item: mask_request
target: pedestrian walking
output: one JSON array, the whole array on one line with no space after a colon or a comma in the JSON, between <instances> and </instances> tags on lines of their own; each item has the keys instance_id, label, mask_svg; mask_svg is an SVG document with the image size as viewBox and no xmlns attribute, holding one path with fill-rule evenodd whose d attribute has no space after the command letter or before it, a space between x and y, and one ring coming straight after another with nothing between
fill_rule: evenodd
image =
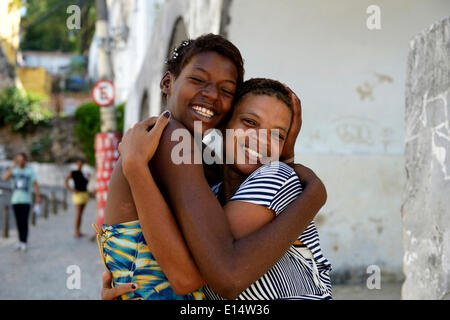
<instances>
[{"instance_id":1,"label":"pedestrian walking","mask_svg":"<svg viewBox=\"0 0 450 320\"><path fill-rule=\"evenodd\" d=\"M72 193L72 201L76 208L75 228L74 237L79 238L83 236L81 232L81 227L82 215L84 211L86 205L89 201L90 196L87 190L87 186L89 179L89 174L83 173L82 169L84 164L84 160L78 159L76 163L77 169L72 171L66 176L65 181L66 188ZM74 187L72 188L68 182L72 179Z\"/></svg>"},{"instance_id":2,"label":"pedestrian walking","mask_svg":"<svg viewBox=\"0 0 450 320\"><path fill-rule=\"evenodd\" d=\"M11 203L15 216L19 237L19 241L16 246L16 250L26 251L27 247L29 216L32 200L32 191L34 187L35 197L36 195L36 208L38 208L40 203L40 193L39 188L34 170L29 166L27 164L27 155L24 153L19 153L15 158L13 164L6 172L3 177L4 180L8 180L12 179L12 191Z\"/></svg>"}]
</instances>

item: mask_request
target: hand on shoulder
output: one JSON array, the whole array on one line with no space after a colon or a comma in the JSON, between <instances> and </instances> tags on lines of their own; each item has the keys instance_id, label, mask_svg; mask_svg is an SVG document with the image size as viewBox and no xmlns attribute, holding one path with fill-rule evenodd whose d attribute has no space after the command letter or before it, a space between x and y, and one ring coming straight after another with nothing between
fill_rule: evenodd
<instances>
[{"instance_id":1,"label":"hand on shoulder","mask_svg":"<svg viewBox=\"0 0 450 320\"><path fill-rule=\"evenodd\" d=\"M150 118L136 124L132 128L127 131L119 145L119 151L122 158L122 166L125 177L126 176L133 173L136 169L144 167L152 158L158 146L162 134L169 121L170 113L167 111L161 115L160 115L154 126L148 131L149 126L154 123L154 119Z\"/></svg>"}]
</instances>

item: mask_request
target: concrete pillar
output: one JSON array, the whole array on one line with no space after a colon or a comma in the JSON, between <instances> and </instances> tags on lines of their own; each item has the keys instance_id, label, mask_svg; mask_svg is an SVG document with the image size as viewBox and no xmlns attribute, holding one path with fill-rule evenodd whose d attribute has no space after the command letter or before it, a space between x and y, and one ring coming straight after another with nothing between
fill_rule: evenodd
<instances>
[{"instance_id":1,"label":"concrete pillar","mask_svg":"<svg viewBox=\"0 0 450 320\"><path fill-rule=\"evenodd\" d=\"M428 30L421 33L411 40L407 68L406 93L406 115L405 156L407 179L402 208L405 281L402 288L402 299L450 299L450 293L450 96L450 16L430 26Z\"/></svg>"},{"instance_id":2,"label":"concrete pillar","mask_svg":"<svg viewBox=\"0 0 450 320\"><path fill-rule=\"evenodd\" d=\"M96 33L97 41L99 41L98 52L98 75L100 79L105 79L113 81L114 78L111 59L111 53L112 49L111 44L111 39L109 35L108 24L108 9L106 0L95 0L96 8ZM100 108L101 122L101 132L113 132L117 131L117 123L115 113L114 101L111 105Z\"/></svg>"}]
</instances>

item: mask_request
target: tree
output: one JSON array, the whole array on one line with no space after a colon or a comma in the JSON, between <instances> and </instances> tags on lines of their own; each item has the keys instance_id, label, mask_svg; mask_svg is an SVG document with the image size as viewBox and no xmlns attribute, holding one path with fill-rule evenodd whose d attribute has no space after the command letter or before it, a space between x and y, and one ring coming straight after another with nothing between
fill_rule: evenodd
<instances>
[{"instance_id":1,"label":"tree","mask_svg":"<svg viewBox=\"0 0 450 320\"><path fill-rule=\"evenodd\" d=\"M60 0L30 0L25 3L27 8L26 13L22 20L22 30L23 34L21 42L21 49L26 50L49 51L59 51L87 55L89 48L95 29L95 11L94 0L79 0L77 4L81 9L81 22L80 29L68 30L66 22L69 15L66 11L68 6L74 3Z\"/></svg>"}]
</instances>

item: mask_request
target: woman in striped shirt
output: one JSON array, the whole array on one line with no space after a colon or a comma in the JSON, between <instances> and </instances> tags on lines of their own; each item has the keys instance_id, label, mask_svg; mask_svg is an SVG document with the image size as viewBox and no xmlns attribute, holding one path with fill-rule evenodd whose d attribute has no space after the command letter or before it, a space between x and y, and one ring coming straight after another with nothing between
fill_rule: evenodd
<instances>
[{"instance_id":1,"label":"woman in striped shirt","mask_svg":"<svg viewBox=\"0 0 450 320\"><path fill-rule=\"evenodd\" d=\"M252 79L245 83L237 97L238 101L227 127L235 132L231 140L227 139L226 148L227 163L223 171L223 182L212 189L224 207L222 211L211 210L210 215L215 216L225 213L229 226L220 226L206 230L200 227L198 222L201 217L194 219L187 214L176 214L184 235L195 260L208 285L204 290L208 298L269 299L331 299L331 287L329 277L330 265L321 252L317 231L312 222L293 245L286 251L279 248L262 248L254 250L239 246L239 239L252 235L278 217L288 205L298 197L302 190L300 182L294 171L287 165L277 161L266 164L280 155L290 128L293 114L289 91L281 84L272 80L262 79ZM130 180L142 178L142 172L138 173L136 167L127 169L126 150L123 146L138 138L136 133L124 138L121 150L124 161L123 172L133 172L126 175L132 189L134 184ZM266 249L280 250L280 260L273 266L264 255ZM224 229L228 227L235 240L231 248L220 242ZM258 261L266 268L264 272L248 272L253 267L245 263L252 260ZM189 207L184 198L172 200L172 205L185 208ZM255 136L254 132L261 133L262 129L270 130L270 134ZM274 227L273 235L279 237L286 236ZM152 186L145 192L157 190L152 180ZM204 250L206 241L213 250ZM229 158L232 154L237 159L230 163ZM134 192L144 192L143 190L131 190ZM251 143L256 141L257 148ZM205 201L204 206L211 205ZM222 259L226 255L230 259Z\"/></svg>"},{"instance_id":2,"label":"woman in striped shirt","mask_svg":"<svg viewBox=\"0 0 450 320\"><path fill-rule=\"evenodd\" d=\"M289 130L292 117L292 106L289 93L279 82L266 79L252 79L245 82L237 97L238 101L232 116L226 127L235 133L232 138L228 134L225 148L226 164L224 168L224 181L211 188L224 207L231 230L236 239L242 238L262 227L281 214L287 206L299 196L302 191L301 183L294 170L284 163L277 161L284 145L284 140ZM331 266L321 252L318 234L313 221L307 229L272 268L240 294L237 298L244 300L277 299L331 299L331 285L329 275ZM205 290L206 297L210 299L222 298L206 285Z\"/></svg>"}]
</instances>

